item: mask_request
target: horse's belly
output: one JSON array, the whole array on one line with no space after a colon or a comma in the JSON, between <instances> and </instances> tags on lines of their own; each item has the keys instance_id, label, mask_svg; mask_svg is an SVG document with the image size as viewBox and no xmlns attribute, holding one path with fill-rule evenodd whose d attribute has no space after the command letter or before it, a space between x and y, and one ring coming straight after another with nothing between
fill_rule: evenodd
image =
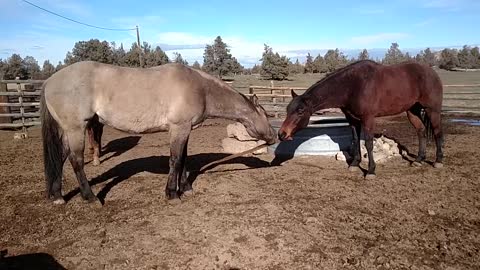
<instances>
[{"instance_id":1,"label":"horse's belly","mask_svg":"<svg viewBox=\"0 0 480 270\"><path fill-rule=\"evenodd\" d=\"M106 117L100 112L96 114L99 116L99 121L104 124L112 127L119 130L130 133L151 133L163 131L168 131L169 126L166 119L158 118L151 118L147 119L140 117L136 117L132 115L128 117L122 119L113 117Z\"/></svg>"}]
</instances>

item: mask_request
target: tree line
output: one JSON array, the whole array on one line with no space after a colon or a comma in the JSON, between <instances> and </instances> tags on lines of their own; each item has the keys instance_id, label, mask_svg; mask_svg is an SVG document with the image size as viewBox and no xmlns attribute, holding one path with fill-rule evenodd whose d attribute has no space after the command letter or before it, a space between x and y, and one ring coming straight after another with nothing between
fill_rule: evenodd
<instances>
[{"instance_id":1,"label":"tree line","mask_svg":"<svg viewBox=\"0 0 480 270\"><path fill-rule=\"evenodd\" d=\"M290 74L311 73L328 73L359 60L365 60L369 59L389 65L407 61L414 61L448 70L461 69L480 69L480 55L478 47L470 47L466 45L460 50L446 48L438 52L434 52L429 48L421 51L415 56L411 56L408 52L404 53L400 50L398 43L393 43L382 59L371 59L367 49L363 49L357 57L348 58L338 48L329 50L323 55L319 54L314 57L308 52L305 62L301 63L297 58L295 62L285 56L273 51L273 48L265 44L263 53L259 65L255 65L251 68L244 68L230 52L229 46L223 40L218 35L212 43L205 46L202 65L197 60L190 65L179 52L175 52L171 60L159 45L154 48L147 41L139 48L137 43L133 43L127 51L121 43L119 47L115 42L101 41L97 39L76 42L72 50L67 53L65 59L55 66L47 60L40 66L34 57L30 56L23 58L19 54L14 54L5 60L0 59L0 79L45 79L62 68L76 62L88 60L128 67L151 67L174 62L200 69L221 78L228 75L237 74L258 74L267 79L282 80L287 78Z\"/></svg>"}]
</instances>

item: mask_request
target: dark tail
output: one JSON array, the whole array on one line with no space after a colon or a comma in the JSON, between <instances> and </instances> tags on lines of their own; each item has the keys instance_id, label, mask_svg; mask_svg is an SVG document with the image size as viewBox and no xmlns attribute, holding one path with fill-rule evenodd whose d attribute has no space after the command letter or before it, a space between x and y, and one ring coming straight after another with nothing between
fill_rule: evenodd
<instances>
[{"instance_id":1,"label":"dark tail","mask_svg":"<svg viewBox=\"0 0 480 270\"><path fill-rule=\"evenodd\" d=\"M41 95L41 113L42 135L43 142L44 164L47 198L52 194L52 186L53 182L61 178L63 163L62 157L64 149L63 150L62 132L56 120L52 116L47 107L45 101L45 88Z\"/></svg>"},{"instance_id":2,"label":"dark tail","mask_svg":"<svg viewBox=\"0 0 480 270\"><path fill-rule=\"evenodd\" d=\"M424 108L423 110L422 108L421 113L421 120L424 125L426 129L427 142L428 141L433 141L433 130L431 122Z\"/></svg>"}]
</instances>

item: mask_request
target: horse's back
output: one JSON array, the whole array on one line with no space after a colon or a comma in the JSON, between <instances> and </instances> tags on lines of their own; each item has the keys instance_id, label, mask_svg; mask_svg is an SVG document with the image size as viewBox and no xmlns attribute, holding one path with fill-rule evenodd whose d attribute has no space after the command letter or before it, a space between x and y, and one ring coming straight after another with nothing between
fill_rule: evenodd
<instances>
[{"instance_id":1,"label":"horse's back","mask_svg":"<svg viewBox=\"0 0 480 270\"><path fill-rule=\"evenodd\" d=\"M103 123L124 131L137 133L167 130L169 123L190 120L197 121L197 115L202 113L202 100L205 96L198 79L199 75L188 68L177 64L167 64L154 69L146 69L122 67L88 61L73 64L59 71L46 81L44 86L47 103L60 122L64 122L73 116L75 121L84 121L97 114ZM65 121L61 120L62 115Z\"/></svg>"},{"instance_id":2,"label":"horse's back","mask_svg":"<svg viewBox=\"0 0 480 270\"><path fill-rule=\"evenodd\" d=\"M430 67L421 64L409 62L392 65L385 65L369 63L359 67L358 77L362 85L358 92L354 95L357 99L362 111L369 111L376 116L383 116L397 114L405 111L412 107L416 102L421 103L436 107L441 106L442 88L441 82L435 71Z\"/></svg>"}]
</instances>

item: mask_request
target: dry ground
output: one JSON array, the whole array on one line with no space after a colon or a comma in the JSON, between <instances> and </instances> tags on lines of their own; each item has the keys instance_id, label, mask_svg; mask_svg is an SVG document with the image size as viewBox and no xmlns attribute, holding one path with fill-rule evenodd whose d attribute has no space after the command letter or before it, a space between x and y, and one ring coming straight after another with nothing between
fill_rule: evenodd
<instances>
[{"instance_id":1,"label":"dry ground","mask_svg":"<svg viewBox=\"0 0 480 270\"><path fill-rule=\"evenodd\" d=\"M104 138L105 154L99 167L86 166L94 191L105 205L87 204L80 199L70 164L65 167L64 193L69 201L65 206L55 206L45 199L40 134L38 129L31 129L28 140L13 140L13 131L0 131L0 249L3 253L0 259L0 269L387 269L480 269L480 186L479 143L480 127L453 124L445 120L446 146L445 167L441 170L425 164L422 168L410 167L408 161L398 158L377 166L377 179L366 181L359 174L348 172L344 163L330 158L312 157L296 158L276 167L268 166L273 157L269 155L242 158L220 165L197 177L194 183L195 194L179 204L169 204L164 199L164 189L167 179L168 153L167 134L163 133L140 136L129 135L107 128ZM210 161L221 158L220 140L226 135L226 121L210 121L203 127L193 132L189 147L189 169L197 169ZM395 138L416 154L416 139L414 130L403 117L380 121L377 130ZM428 155L431 162L433 150L430 146Z\"/></svg>"}]
</instances>

